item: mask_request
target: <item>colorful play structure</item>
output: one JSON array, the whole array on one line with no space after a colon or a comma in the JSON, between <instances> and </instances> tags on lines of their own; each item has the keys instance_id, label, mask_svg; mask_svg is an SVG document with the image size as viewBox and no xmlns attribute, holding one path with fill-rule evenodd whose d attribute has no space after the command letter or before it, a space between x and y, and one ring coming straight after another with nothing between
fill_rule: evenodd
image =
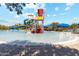
<instances>
[{"instance_id":1,"label":"colorful play structure","mask_svg":"<svg viewBox=\"0 0 79 59\"><path fill-rule=\"evenodd\" d=\"M31 25L30 26L30 28L27 27L26 30L29 30L26 32L30 31L28 32L35 33L43 33L44 31L44 25L43 27L44 21L44 15L43 17L44 12L43 9L38 9L37 16L36 15L34 19L32 19L32 16L34 15L28 15L31 16L31 20L27 20L29 21L28 24L30 22L33 24L29 24L27 25L26 23L26 26ZM34 21L32 22L30 21Z\"/></svg>"}]
</instances>

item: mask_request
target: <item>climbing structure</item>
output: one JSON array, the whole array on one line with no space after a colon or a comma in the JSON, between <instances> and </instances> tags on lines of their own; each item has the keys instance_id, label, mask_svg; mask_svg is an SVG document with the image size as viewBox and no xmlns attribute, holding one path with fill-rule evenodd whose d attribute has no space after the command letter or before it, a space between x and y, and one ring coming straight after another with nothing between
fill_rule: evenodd
<instances>
[{"instance_id":1,"label":"climbing structure","mask_svg":"<svg viewBox=\"0 0 79 59\"><path fill-rule=\"evenodd\" d=\"M35 18L36 29L36 33L43 33L44 31L44 25L43 27L44 22L44 18L43 13L44 13L43 9L38 9L37 16Z\"/></svg>"}]
</instances>

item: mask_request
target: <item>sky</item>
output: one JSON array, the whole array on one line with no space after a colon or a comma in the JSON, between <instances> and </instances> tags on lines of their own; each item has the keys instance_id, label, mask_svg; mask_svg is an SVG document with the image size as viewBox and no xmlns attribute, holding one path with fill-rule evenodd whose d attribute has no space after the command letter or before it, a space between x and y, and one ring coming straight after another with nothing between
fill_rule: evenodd
<instances>
[{"instance_id":1,"label":"sky","mask_svg":"<svg viewBox=\"0 0 79 59\"><path fill-rule=\"evenodd\" d=\"M9 26L20 23L23 24L23 21L29 17L27 16L31 14L35 16L33 17L37 16L37 9L42 8L44 9L44 25L51 24L49 23L56 22L70 24L75 23L79 23L79 4L77 3L37 3L36 5L32 4L34 3L26 4L25 8L24 6L22 12L24 13L21 15L17 15L15 11L11 12L6 8L5 4L2 3L0 9L0 24L5 25L9 25Z\"/></svg>"}]
</instances>

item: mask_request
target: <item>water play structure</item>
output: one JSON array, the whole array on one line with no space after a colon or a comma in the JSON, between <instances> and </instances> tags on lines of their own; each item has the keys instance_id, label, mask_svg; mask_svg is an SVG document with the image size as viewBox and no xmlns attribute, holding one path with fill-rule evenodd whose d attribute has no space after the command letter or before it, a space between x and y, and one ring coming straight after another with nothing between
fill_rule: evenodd
<instances>
[{"instance_id":1,"label":"water play structure","mask_svg":"<svg viewBox=\"0 0 79 59\"><path fill-rule=\"evenodd\" d=\"M38 14L35 19L36 27L36 33L43 33L44 32L44 28L43 23L44 23L44 19L43 12L44 14L43 9L38 9Z\"/></svg>"},{"instance_id":2,"label":"water play structure","mask_svg":"<svg viewBox=\"0 0 79 59\"><path fill-rule=\"evenodd\" d=\"M43 17L44 12L43 9L38 9L37 14L34 18L34 15L28 15L28 19L24 20L24 25L25 23L27 32L38 33L43 33L44 31L44 25L43 27L44 21L44 15Z\"/></svg>"}]
</instances>

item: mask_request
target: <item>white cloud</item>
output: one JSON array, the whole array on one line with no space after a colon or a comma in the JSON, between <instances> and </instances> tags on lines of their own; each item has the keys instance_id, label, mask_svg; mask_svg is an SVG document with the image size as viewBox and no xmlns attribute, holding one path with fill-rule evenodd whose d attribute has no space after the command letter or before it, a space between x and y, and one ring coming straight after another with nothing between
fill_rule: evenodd
<instances>
[{"instance_id":1,"label":"white cloud","mask_svg":"<svg viewBox=\"0 0 79 59\"><path fill-rule=\"evenodd\" d=\"M73 23L79 23L79 17L73 17L72 19L68 21L68 22L72 24Z\"/></svg>"},{"instance_id":2,"label":"white cloud","mask_svg":"<svg viewBox=\"0 0 79 59\"><path fill-rule=\"evenodd\" d=\"M73 6L75 4L73 3L66 3L66 6Z\"/></svg>"},{"instance_id":3,"label":"white cloud","mask_svg":"<svg viewBox=\"0 0 79 59\"><path fill-rule=\"evenodd\" d=\"M51 15L48 14L45 16L49 17L53 17L51 16L55 17L58 15L55 14Z\"/></svg>"},{"instance_id":4,"label":"white cloud","mask_svg":"<svg viewBox=\"0 0 79 59\"><path fill-rule=\"evenodd\" d=\"M48 17L51 15L47 14L47 18Z\"/></svg>"},{"instance_id":5,"label":"white cloud","mask_svg":"<svg viewBox=\"0 0 79 59\"><path fill-rule=\"evenodd\" d=\"M37 9L41 8L45 9L45 4L41 3L35 3L37 4L30 3L26 3L26 7L23 8L28 9L34 9L34 12L33 12L27 13L29 12L24 13L21 15L15 15L15 18L19 19L18 18L23 16L25 18L34 18L35 17L34 13L35 12L37 12ZM29 15L34 15L33 17L27 16Z\"/></svg>"},{"instance_id":6,"label":"white cloud","mask_svg":"<svg viewBox=\"0 0 79 59\"><path fill-rule=\"evenodd\" d=\"M9 26L12 25L19 23L22 23L24 21L17 19L10 19L12 20L7 19L5 20L0 20L0 24Z\"/></svg>"},{"instance_id":7,"label":"white cloud","mask_svg":"<svg viewBox=\"0 0 79 59\"><path fill-rule=\"evenodd\" d=\"M66 8L63 10L68 11L69 11L74 4L75 3L66 3Z\"/></svg>"},{"instance_id":8,"label":"white cloud","mask_svg":"<svg viewBox=\"0 0 79 59\"><path fill-rule=\"evenodd\" d=\"M5 3L1 3L1 5L5 7Z\"/></svg>"},{"instance_id":9,"label":"white cloud","mask_svg":"<svg viewBox=\"0 0 79 59\"><path fill-rule=\"evenodd\" d=\"M66 7L65 10L66 11L70 10L72 8L70 7Z\"/></svg>"},{"instance_id":10,"label":"white cloud","mask_svg":"<svg viewBox=\"0 0 79 59\"><path fill-rule=\"evenodd\" d=\"M56 6L55 11L58 11L60 9L57 7Z\"/></svg>"},{"instance_id":11,"label":"white cloud","mask_svg":"<svg viewBox=\"0 0 79 59\"><path fill-rule=\"evenodd\" d=\"M19 18L21 16L19 15L15 15L15 18Z\"/></svg>"},{"instance_id":12,"label":"white cloud","mask_svg":"<svg viewBox=\"0 0 79 59\"><path fill-rule=\"evenodd\" d=\"M65 15L67 13L60 13L60 15Z\"/></svg>"},{"instance_id":13,"label":"white cloud","mask_svg":"<svg viewBox=\"0 0 79 59\"><path fill-rule=\"evenodd\" d=\"M10 12L10 14L13 14L15 12Z\"/></svg>"},{"instance_id":14,"label":"white cloud","mask_svg":"<svg viewBox=\"0 0 79 59\"><path fill-rule=\"evenodd\" d=\"M55 14L51 15L48 14L45 16L49 17L53 17L51 16L55 17L58 15Z\"/></svg>"},{"instance_id":15,"label":"white cloud","mask_svg":"<svg viewBox=\"0 0 79 59\"><path fill-rule=\"evenodd\" d=\"M31 8L35 10L36 13L38 8L39 9L40 8L45 9L45 4L41 3L34 4L32 3L26 3L26 7L24 7L24 9L29 8Z\"/></svg>"},{"instance_id":16,"label":"white cloud","mask_svg":"<svg viewBox=\"0 0 79 59\"><path fill-rule=\"evenodd\" d=\"M55 17L58 15L54 14L52 15Z\"/></svg>"},{"instance_id":17,"label":"white cloud","mask_svg":"<svg viewBox=\"0 0 79 59\"><path fill-rule=\"evenodd\" d=\"M37 6L32 3L26 3L26 7L24 8L35 8Z\"/></svg>"},{"instance_id":18,"label":"white cloud","mask_svg":"<svg viewBox=\"0 0 79 59\"><path fill-rule=\"evenodd\" d=\"M24 20L14 19L10 19L12 20L8 20L8 22L4 24L10 25L14 25L18 23L22 23L23 21Z\"/></svg>"},{"instance_id":19,"label":"white cloud","mask_svg":"<svg viewBox=\"0 0 79 59\"><path fill-rule=\"evenodd\" d=\"M78 17L75 17L73 18L74 22L77 22L75 23L79 22L79 18Z\"/></svg>"},{"instance_id":20,"label":"white cloud","mask_svg":"<svg viewBox=\"0 0 79 59\"><path fill-rule=\"evenodd\" d=\"M40 8L45 10L45 4L39 3L36 5L36 9L35 7L34 9L36 13L38 8L39 10Z\"/></svg>"},{"instance_id":21,"label":"white cloud","mask_svg":"<svg viewBox=\"0 0 79 59\"><path fill-rule=\"evenodd\" d=\"M43 8L44 9L45 8L45 4L38 4L38 8Z\"/></svg>"},{"instance_id":22,"label":"white cloud","mask_svg":"<svg viewBox=\"0 0 79 59\"><path fill-rule=\"evenodd\" d=\"M15 15L15 19L19 19L20 17L29 18L33 18L31 19L35 18L35 17L34 13L29 12L31 13L29 13L27 12L21 15ZM33 15L33 16L32 17L32 15Z\"/></svg>"}]
</instances>

